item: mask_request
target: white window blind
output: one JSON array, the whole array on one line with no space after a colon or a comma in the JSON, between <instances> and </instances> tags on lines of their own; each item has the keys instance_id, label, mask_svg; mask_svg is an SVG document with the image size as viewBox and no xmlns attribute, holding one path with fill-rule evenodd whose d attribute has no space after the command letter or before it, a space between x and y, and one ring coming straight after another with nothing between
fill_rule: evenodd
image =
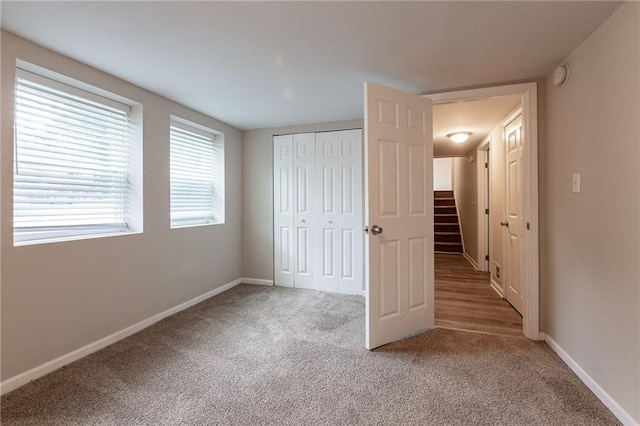
<instances>
[{"instance_id":1,"label":"white window blind","mask_svg":"<svg viewBox=\"0 0 640 426\"><path fill-rule=\"evenodd\" d=\"M101 104L100 97L63 84L24 72L19 72L16 83L15 112L14 185L14 243L37 240L108 233L126 232L127 228L126 216L128 183L129 137L128 106L114 107L115 102L105 98Z\"/></svg>"},{"instance_id":2,"label":"white window blind","mask_svg":"<svg viewBox=\"0 0 640 426\"><path fill-rule=\"evenodd\" d=\"M170 128L170 187L171 197L170 201L171 227L176 227L217 223L217 218L215 217L216 205L215 179L218 174L216 156L220 154L220 150L214 142L214 135L194 129L177 122L172 122Z\"/></svg>"}]
</instances>

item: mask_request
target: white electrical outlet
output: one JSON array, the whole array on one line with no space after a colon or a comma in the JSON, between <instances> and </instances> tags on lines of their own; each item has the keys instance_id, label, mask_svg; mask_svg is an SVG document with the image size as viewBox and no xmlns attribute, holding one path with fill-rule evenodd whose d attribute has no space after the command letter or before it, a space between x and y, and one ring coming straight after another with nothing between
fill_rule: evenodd
<instances>
[{"instance_id":1,"label":"white electrical outlet","mask_svg":"<svg viewBox=\"0 0 640 426\"><path fill-rule=\"evenodd\" d=\"M577 173L572 175L572 192L575 193L580 193L581 191L581 173Z\"/></svg>"}]
</instances>

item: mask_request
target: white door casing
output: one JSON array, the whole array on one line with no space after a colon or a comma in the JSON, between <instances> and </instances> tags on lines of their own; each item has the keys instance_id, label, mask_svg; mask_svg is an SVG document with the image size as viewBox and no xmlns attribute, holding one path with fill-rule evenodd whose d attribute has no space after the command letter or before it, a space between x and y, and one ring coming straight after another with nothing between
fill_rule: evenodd
<instances>
[{"instance_id":1,"label":"white door casing","mask_svg":"<svg viewBox=\"0 0 640 426\"><path fill-rule=\"evenodd\" d=\"M365 215L369 230L366 240L366 344L368 350L434 326L434 304L433 180L432 110L431 100L370 83L365 83ZM374 235L374 225L382 228L382 233Z\"/></svg>"},{"instance_id":2,"label":"white door casing","mask_svg":"<svg viewBox=\"0 0 640 426\"><path fill-rule=\"evenodd\" d=\"M315 183L315 133L305 133L293 135L293 147L294 159L293 163L294 179L293 187L294 201L294 274L293 287L315 289L314 261L314 238L315 218L314 211L316 210L313 190Z\"/></svg>"},{"instance_id":3,"label":"white door casing","mask_svg":"<svg viewBox=\"0 0 640 426\"><path fill-rule=\"evenodd\" d=\"M363 269L362 257L363 253L362 174L362 131L359 129L316 133L316 189L315 194L318 199L316 235L316 288L320 290L350 294L361 294L363 287Z\"/></svg>"},{"instance_id":4,"label":"white door casing","mask_svg":"<svg viewBox=\"0 0 640 426\"><path fill-rule=\"evenodd\" d=\"M523 174L523 153L524 143L522 129L522 115L519 115L505 126L505 155L506 159L505 178L505 205L506 217L505 248L504 252L505 260L504 288L507 301L520 313L524 313L524 308L523 267L524 263L523 252L525 220L524 220L522 180Z\"/></svg>"},{"instance_id":5,"label":"white door casing","mask_svg":"<svg viewBox=\"0 0 640 426\"><path fill-rule=\"evenodd\" d=\"M294 279L294 237L293 220L294 216L293 181L293 135L274 136L273 176L274 200L274 283L280 286L293 287Z\"/></svg>"},{"instance_id":6,"label":"white door casing","mask_svg":"<svg viewBox=\"0 0 640 426\"><path fill-rule=\"evenodd\" d=\"M523 123L522 134L525 141L523 156L523 210L527 226L524 236L523 256L524 260L523 271L523 283L525 295L525 307L523 315L523 332L526 337L533 340L544 340L546 334L541 332L539 321L540 317L539 242L538 159L538 123L537 82L524 83L469 89L425 95L436 104L485 99L489 97L512 95L521 95L521 101Z\"/></svg>"}]
</instances>

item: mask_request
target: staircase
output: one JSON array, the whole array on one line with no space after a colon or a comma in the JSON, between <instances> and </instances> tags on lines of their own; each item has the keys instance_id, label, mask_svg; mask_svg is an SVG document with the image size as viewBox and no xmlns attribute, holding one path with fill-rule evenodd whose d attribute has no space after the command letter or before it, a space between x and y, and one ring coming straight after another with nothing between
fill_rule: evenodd
<instances>
[{"instance_id":1,"label":"staircase","mask_svg":"<svg viewBox=\"0 0 640 426\"><path fill-rule=\"evenodd\" d=\"M463 253L463 248L457 211L453 191L434 191L434 230L435 252L456 253Z\"/></svg>"}]
</instances>

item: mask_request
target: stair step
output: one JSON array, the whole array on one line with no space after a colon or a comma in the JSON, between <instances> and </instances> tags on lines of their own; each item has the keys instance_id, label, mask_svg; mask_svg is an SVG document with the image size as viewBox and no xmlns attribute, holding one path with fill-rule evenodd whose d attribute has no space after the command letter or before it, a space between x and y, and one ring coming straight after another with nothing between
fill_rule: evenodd
<instances>
[{"instance_id":1,"label":"stair step","mask_svg":"<svg viewBox=\"0 0 640 426\"><path fill-rule=\"evenodd\" d=\"M450 232L459 233L459 225L456 223L436 223L435 222L434 227L435 232Z\"/></svg>"},{"instance_id":2,"label":"stair step","mask_svg":"<svg viewBox=\"0 0 640 426\"><path fill-rule=\"evenodd\" d=\"M435 243L457 243L461 245L462 241L460 233L456 232L435 232L434 237Z\"/></svg>"},{"instance_id":3,"label":"stair step","mask_svg":"<svg viewBox=\"0 0 640 426\"><path fill-rule=\"evenodd\" d=\"M434 191L434 198L454 198L453 191Z\"/></svg>"},{"instance_id":4,"label":"stair step","mask_svg":"<svg viewBox=\"0 0 640 426\"><path fill-rule=\"evenodd\" d=\"M459 243L435 243L434 251L438 252L457 253L461 253L463 252L462 245Z\"/></svg>"},{"instance_id":5,"label":"stair step","mask_svg":"<svg viewBox=\"0 0 640 426\"><path fill-rule=\"evenodd\" d=\"M455 206L455 199L453 198L434 198L434 205L437 206Z\"/></svg>"},{"instance_id":6,"label":"stair step","mask_svg":"<svg viewBox=\"0 0 640 426\"><path fill-rule=\"evenodd\" d=\"M457 214L457 211L455 206L434 206L434 214L438 215L441 214Z\"/></svg>"},{"instance_id":7,"label":"stair step","mask_svg":"<svg viewBox=\"0 0 640 426\"><path fill-rule=\"evenodd\" d=\"M443 224L447 223L448 224L453 223L457 224L458 222L458 215L456 214L435 214L434 217L434 223L437 224Z\"/></svg>"}]
</instances>

